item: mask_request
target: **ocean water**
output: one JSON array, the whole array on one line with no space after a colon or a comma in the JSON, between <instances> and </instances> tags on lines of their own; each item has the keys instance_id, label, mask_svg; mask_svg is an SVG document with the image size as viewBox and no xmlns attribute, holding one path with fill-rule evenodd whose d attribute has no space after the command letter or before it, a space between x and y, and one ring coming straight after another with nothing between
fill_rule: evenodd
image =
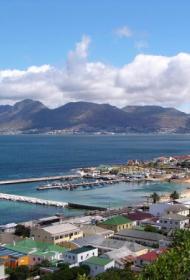
<instances>
[{"instance_id":1,"label":"ocean water","mask_svg":"<svg viewBox=\"0 0 190 280\"><path fill-rule=\"evenodd\" d=\"M17 135L15 136L0 136L0 179L21 178L36 176L63 174L69 173L76 168L88 166L95 166L101 164L123 163L130 159L149 159L163 155L171 155L190 154L190 135L133 135L93 136L89 135L61 136L31 135ZM35 188L42 183L30 183L26 184L4 186L0 186L0 192L25 195L60 201L74 202L92 205L99 205L107 207L117 207L134 204L144 200L144 196L148 195L154 191L160 192L171 191L175 189L180 190L188 186L167 183L125 184L110 185L90 190L77 190L72 192L60 190L52 190L39 192ZM74 215L79 213L79 211L66 209L62 210L57 208L32 205L16 202L0 201L0 224L11 222L18 222L24 220L29 220L54 214L58 212L64 212L65 215Z\"/></svg>"}]
</instances>

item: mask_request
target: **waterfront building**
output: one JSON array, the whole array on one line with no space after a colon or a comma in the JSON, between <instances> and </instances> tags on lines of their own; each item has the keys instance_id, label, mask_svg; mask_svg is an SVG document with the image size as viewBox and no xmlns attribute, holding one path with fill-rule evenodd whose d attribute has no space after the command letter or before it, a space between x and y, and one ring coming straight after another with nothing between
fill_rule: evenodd
<instances>
[{"instance_id":1,"label":"waterfront building","mask_svg":"<svg viewBox=\"0 0 190 280\"><path fill-rule=\"evenodd\" d=\"M100 226L107 229L114 230L112 231L117 232L124 229L128 229L132 227L134 223L129 219L123 216L114 216L110 218L99 224L99 226Z\"/></svg>"},{"instance_id":2,"label":"waterfront building","mask_svg":"<svg viewBox=\"0 0 190 280\"><path fill-rule=\"evenodd\" d=\"M83 237L83 233L79 228L74 225L67 223L63 223L61 224L56 224L46 227L33 227L31 230L31 237L33 237L35 241L47 242L56 244L60 244L65 242L66 241L70 241Z\"/></svg>"},{"instance_id":3,"label":"waterfront building","mask_svg":"<svg viewBox=\"0 0 190 280\"><path fill-rule=\"evenodd\" d=\"M172 229L183 229L189 226L189 218L185 216L177 214L168 214L161 216L159 221L162 230L166 230L168 231Z\"/></svg>"},{"instance_id":4,"label":"waterfront building","mask_svg":"<svg viewBox=\"0 0 190 280\"><path fill-rule=\"evenodd\" d=\"M154 217L153 215L147 212L145 212L136 210L134 211L133 211L124 215L126 217L132 221L136 223L137 226L138 224L138 226L146 222L151 221Z\"/></svg>"},{"instance_id":5,"label":"waterfront building","mask_svg":"<svg viewBox=\"0 0 190 280\"><path fill-rule=\"evenodd\" d=\"M90 274L93 278L94 277L99 274L104 272L109 269L114 267L115 265L115 261L108 258L102 257L95 257L95 256L90 258L84 262L82 263L84 264L88 266L89 266L90 270Z\"/></svg>"},{"instance_id":6,"label":"waterfront building","mask_svg":"<svg viewBox=\"0 0 190 280\"><path fill-rule=\"evenodd\" d=\"M98 249L94 247L90 246L85 246L83 247L74 249L70 251L65 252L64 257L64 262L69 264L70 265L75 266L79 266L79 264L94 256L98 256Z\"/></svg>"}]
</instances>

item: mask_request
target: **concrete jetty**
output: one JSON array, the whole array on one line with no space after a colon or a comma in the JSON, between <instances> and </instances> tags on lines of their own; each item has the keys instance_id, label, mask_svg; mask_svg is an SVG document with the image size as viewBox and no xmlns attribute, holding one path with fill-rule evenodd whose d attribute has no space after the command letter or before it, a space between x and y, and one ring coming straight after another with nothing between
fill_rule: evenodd
<instances>
[{"instance_id":1,"label":"concrete jetty","mask_svg":"<svg viewBox=\"0 0 190 280\"><path fill-rule=\"evenodd\" d=\"M1 193L0 194L0 200L6 200L18 202L23 202L33 204L35 204L47 206L51 206L64 208L68 206L68 203L64 202L60 202L56 201L48 200L37 198L24 196L16 195Z\"/></svg>"},{"instance_id":2,"label":"concrete jetty","mask_svg":"<svg viewBox=\"0 0 190 280\"><path fill-rule=\"evenodd\" d=\"M71 180L81 178L79 175L60 175L56 176L50 176L42 177L30 178L16 179L4 180L0 180L0 185L17 184L25 183L38 182L45 181L62 180Z\"/></svg>"},{"instance_id":3,"label":"concrete jetty","mask_svg":"<svg viewBox=\"0 0 190 280\"><path fill-rule=\"evenodd\" d=\"M115 184L123 182L129 182L131 181L125 178L117 178L119 179L105 180L99 180L88 182L83 182L85 181L78 183L72 183L64 184L60 183L54 184L50 184L42 186L40 186L36 188L38 191L47 190L59 189L60 190L75 190L81 187L85 188L89 188L106 185L107 184Z\"/></svg>"}]
</instances>

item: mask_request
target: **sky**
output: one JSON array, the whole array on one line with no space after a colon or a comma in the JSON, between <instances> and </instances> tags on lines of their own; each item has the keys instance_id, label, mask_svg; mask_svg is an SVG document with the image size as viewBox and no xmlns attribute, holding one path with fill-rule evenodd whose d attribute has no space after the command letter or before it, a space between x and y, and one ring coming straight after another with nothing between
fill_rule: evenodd
<instances>
[{"instance_id":1,"label":"sky","mask_svg":"<svg viewBox=\"0 0 190 280\"><path fill-rule=\"evenodd\" d=\"M102 103L108 103L120 107L128 105L157 105L167 107L174 107L190 113L190 19L189 15L190 7L190 0L180 0L98 0L94 1L84 0L0 0L0 104L12 104L23 99L29 98L39 100L48 106L54 108L73 101L84 101Z\"/></svg>"}]
</instances>

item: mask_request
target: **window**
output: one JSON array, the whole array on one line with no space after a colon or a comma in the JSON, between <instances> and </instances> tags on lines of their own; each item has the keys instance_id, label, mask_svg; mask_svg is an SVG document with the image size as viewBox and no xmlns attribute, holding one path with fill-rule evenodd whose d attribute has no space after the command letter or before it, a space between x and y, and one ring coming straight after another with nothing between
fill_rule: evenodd
<instances>
[{"instance_id":1,"label":"window","mask_svg":"<svg viewBox=\"0 0 190 280\"><path fill-rule=\"evenodd\" d=\"M81 260L83 260L83 256L81 256Z\"/></svg>"}]
</instances>

